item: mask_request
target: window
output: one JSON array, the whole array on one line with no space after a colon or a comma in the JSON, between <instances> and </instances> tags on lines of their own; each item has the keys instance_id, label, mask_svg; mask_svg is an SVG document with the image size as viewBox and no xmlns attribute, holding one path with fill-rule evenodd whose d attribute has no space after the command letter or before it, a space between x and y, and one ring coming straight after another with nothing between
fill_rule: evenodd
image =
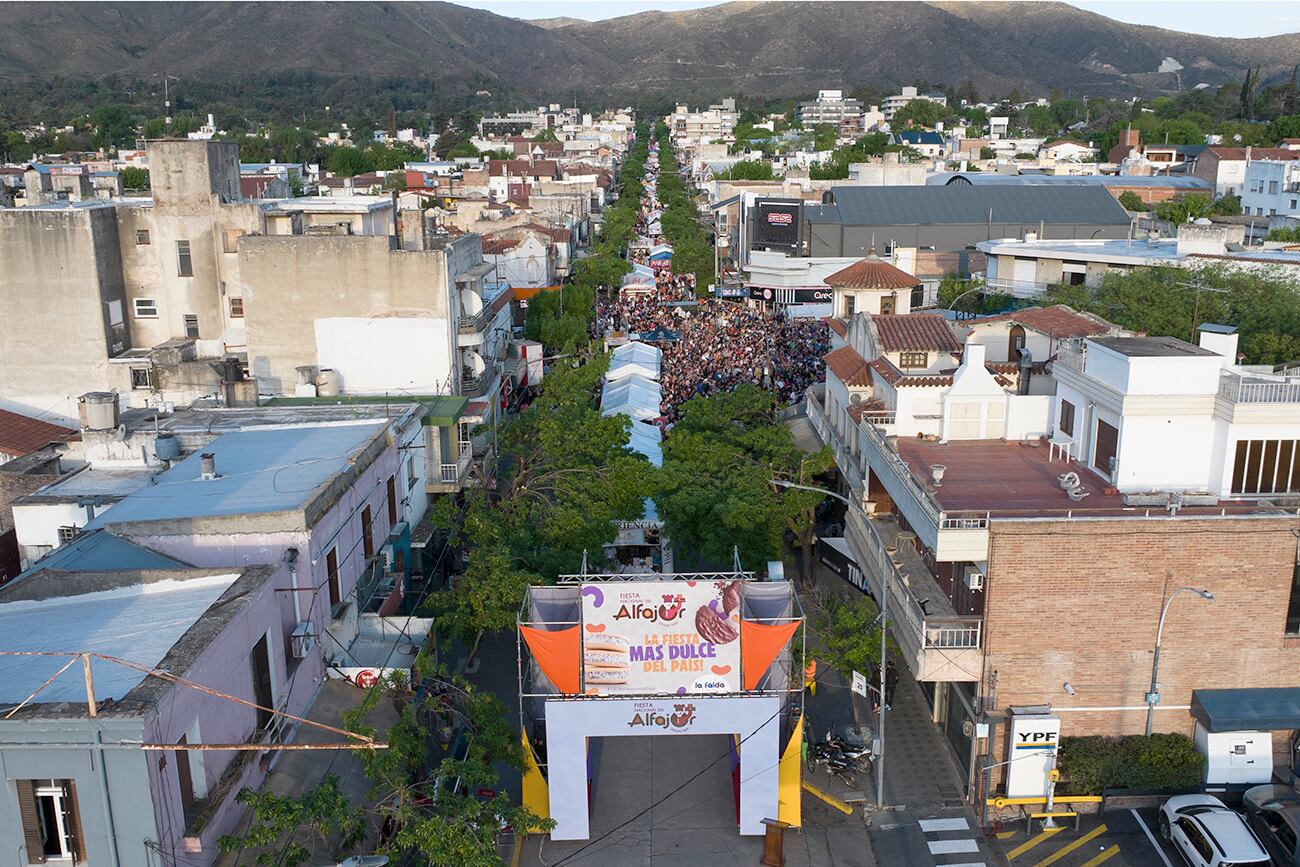
<instances>
[{"instance_id":1,"label":"window","mask_svg":"<svg viewBox=\"0 0 1300 867\"><path fill-rule=\"evenodd\" d=\"M1199 828L1191 819L1185 817L1177 820L1178 824L1189 844L1206 863L1213 861L1214 853L1212 847Z\"/></svg>"},{"instance_id":2,"label":"window","mask_svg":"<svg viewBox=\"0 0 1300 867\"><path fill-rule=\"evenodd\" d=\"M1268 182L1268 191L1269 195L1276 195L1278 192L1278 182L1274 180Z\"/></svg>"},{"instance_id":3,"label":"window","mask_svg":"<svg viewBox=\"0 0 1300 867\"><path fill-rule=\"evenodd\" d=\"M856 296L852 295L844 295L844 316L850 318L854 315L855 311Z\"/></svg>"},{"instance_id":4,"label":"window","mask_svg":"<svg viewBox=\"0 0 1300 867\"><path fill-rule=\"evenodd\" d=\"M190 760L190 751L182 750L173 753L176 765L178 777L178 787L181 800L183 814L187 821L193 818L197 801L195 794L192 768ZM178 741L178 745L186 745L188 740L186 735L182 735Z\"/></svg>"},{"instance_id":5,"label":"window","mask_svg":"<svg viewBox=\"0 0 1300 867\"><path fill-rule=\"evenodd\" d=\"M1236 494L1275 494L1300 492L1300 440L1243 440L1237 441L1231 491Z\"/></svg>"},{"instance_id":6,"label":"window","mask_svg":"<svg viewBox=\"0 0 1300 867\"><path fill-rule=\"evenodd\" d=\"M387 481L387 498L390 527L395 526L398 522L398 505L396 495L396 481L395 476L390 476Z\"/></svg>"},{"instance_id":7,"label":"window","mask_svg":"<svg viewBox=\"0 0 1300 867\"><path fill-rule=\"evenodd\" d=\"M1058 426L1060 431L1065 434L1072 437L1074 435L1075 407L1071 402L1062 400L1060 405L1059 422Z\"/></svg>"},{"instance_id":8,"label":"window","mask_svg":"<svg viewBox=\"0 0 1300 867\"><path fill-rule=\"evenodd\" d=\"M361 528L364 558L368 561L374 556L373 530L372 526L373 520L372 511L370 506L366 506L363 510L361 516Z\"/></svg>"},{"instance_id":9,"label":"window","mask_svg":"<svg viewBox=\"0 0 1300 867\"><path fill-rule=\"evenodd\" d=\"M243 299L240 297L229 297L230 318L244 318L244 310Z\"/></svg>"},{"instance_id":10,"label":"window","mask_svg":"<svg viewBox=\"0 0 1300 867\"><path fill-rule=\"evenodd\" d=\"M77 802L75 781L69 780L40 779L15 780L19 811L26 851L26 864L43 864L50 860L63 860L84 863L83 837Z\"/></svg>"},{"instance_id":11,"label":"window","mask_svg":"<svg viewBox=\"0 0 1300 867\"><path fill-rule=\"evenodd\" d=\"M187 314L183 317L184 332L187 338L199 338L199 325L197 315Z\"/></svg>"},{"instance_id":12,"label":"window","mask_svg":"<svg viewBox=\"0 0 1300 867\"><path fill-rule=\"evenodd\" d=\"M274 698L268 638L265 633L254 646L250 655L250 662L255 705L259 706L256 710L257 726L259 730L266 729L275 717L270 709L274 708Z\"/></svg>"},{"instance_id":13,"label":"window","mask_svg":"<svg viewBox=\"0 0 1300 867\"><path fill-rule=\"evenodd\" d=\"M192 277L193 273L190 243L188 240L180 240L176 241L177 258L178 276L183 277Z\"/></svg>"},{"instance_id":14,"label":"window","mask_svg":"<svg viewBox=\"0 0 1300 867\"><path fill-rule=\"evenodd\" d=\"M62 526L58 528L58 537L60 545L66 544L76 539L80 532L80 528L73 526Z\"/></svg>"},{"instance_id":15,"label":"window","mask_svg":"<svg viewBox=\"0 0 1300 867\"><path fill-rule=\"evenodd\" d=\"M408 490L414 489L418 481L417 463L414 456L408 456L407 463Z\"/></svg>"},{"instance_id":16,"label":"window","mask_svg":"<svg viewBox=\"0 0 1300 867\"><path fill-rule=\"evenodd\" d=\"M136 245L143 246L150 245L150 234L148 230L140 229L135 232Z\"/></svg>"},{"instance_id":17,"label":"window","mask_svg":"<svg viewBox=\"0 0 1300 867\"><path fill-rule=\"evenodd\" d=\"M138 298L133 301L134 314L136 318L158 318L158 308L154 299Z\"/></svg>"},{"instance_id":18,"label":"window","mask_svg":"<svg viewBox=\"0 0 1300 867\"><path fill-rule=\"evenodd\" d=\"M131 388L134 390L147 390L152 388L151 375L151 368L145 367L132 367L130 370Z\"/></svg>"},{"instance_id":19,"label":"window","mask_svg":"<svg viewBox=\"0 0 1300 867\"><path fill-rule=\"evenodd\" d=\"M900 360L899 367L902 369L909 369L924 368L928 367L928 354L924 352L904 352L900 354Z\"/></svg>"},{"instance_id":20,"label":"window","mask_svg":"<svg viewBox=\"0 0 1300 867\"><path fill-rule=\"evenodd\" d=\"M1110 465L1111 460L1116 458L1117 452L1118 433L1117 428L1104 421L1098 419L1096 425L1095 445L1093 466L1109 476L1114 472Z\"/></svg>"},{"instance_id":21,"label":"window","mask_svg":"<svg viewBox=\"0 0 1300 867\"><path fill-rule=\"evenodd\" d=\"M237 253L237 239L246 233L241 229L226 229L223 233L223 252L228 253Z\"/></svg>"},{"instance_id":22,"label":"window","mask_svg":"<svg viewBox=\"0 0 1300 867\"><path fill-rule=\"evenodd\" d=\"M338 564L337 548L331 548L326 557L326 562L329 592L329 603L332 610L341 603L341 585Z\"/></svg>"},{"instance_id":23,"label":"window","mask_svg":"<svg viewBox=\"0 0 1300 867\"><path fill-rule=\"evenodd\" d=\"M892 296L882 297L880 301L880 315L892 315L895 313L896 305L895 298Z\"/></svg>"},{"instance_id":24,"label":"window","mask_svg":"<svg viewBox=\"0 0 1300 867\"><path fill-rule=\"evenodd\" d=\"M924 285L917 285L911 289L909 302L911 309L916 309L925 306L925 289Z\"/></svg>"}]
</instances>

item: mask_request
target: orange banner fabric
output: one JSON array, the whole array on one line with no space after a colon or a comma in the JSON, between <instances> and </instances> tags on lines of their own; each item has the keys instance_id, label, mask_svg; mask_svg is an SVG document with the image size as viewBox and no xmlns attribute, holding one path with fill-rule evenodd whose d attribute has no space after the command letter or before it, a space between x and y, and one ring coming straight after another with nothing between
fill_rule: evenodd
<instances>
[{"instance_id":1,"label":"orange banner fabric","mask_svg":"<svg viewBox=\"0 0 1300 867\"><path fill-rule=\"evenodd\" d=\"M555 631L545 631L521 625L519 628L534 658L544 673L561 692L567 694L577 694L581 691L580 676L581 644L580 627L574 626Z\"/></svg>"},{"instance_id":2,"label":"orange banner fabric","mask_svg":"<svg viewBox=\"0 0 1300 867\"><path fill-rule=\"evenodd\" d=\"M744 677L743 689L748 690L755 689L765 673L799 626L799 621L782 624L766 624L741 620L741 648Z\"/></svg>"}]
</instances>

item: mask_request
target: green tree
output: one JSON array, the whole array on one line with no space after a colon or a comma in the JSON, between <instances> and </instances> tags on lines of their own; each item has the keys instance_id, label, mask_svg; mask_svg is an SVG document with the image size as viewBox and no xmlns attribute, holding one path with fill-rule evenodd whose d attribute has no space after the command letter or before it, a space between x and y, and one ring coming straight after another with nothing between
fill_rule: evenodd
<instances>
[{"instance_id":1,"label":"green tree","mask_svg":"<svg viewBox=\"0 0 1300 867\"><path fill-rule=\"evenodd\" d=\"M328 158L327 167L330 173L337 177L347 178L375 171L375 164L373 158L366 152L353 147L342 146L334 149Z\"/></svg>"},{"instance_id":2,"label":"green tree","mask_svg":"<svg viewBox=\"0 0 1300 867\"><path fill-rule=\"evenodd\" d=\"M1300 243L1300 227L1278 227L1270 230L1266 237L1266 241L1290 243Z\"/></svg>"},{"instance_id":3,"label":"green tree","mask_svg":"<svg viewBox=\"0 0 1300 867\"><path fill-rule=\"evenodd\" d=\"M946 115L946 109L937 103L924 99L918 98L911 100L896 112L891 121L894 126L899 127L906 125L913 125L932 129Z\"/></svg>"},{"instance_id":4,"label":"green tree","mask_svg":"<svg viewBox=\"0 0 1300 867\"><path fill-rule=\"evenodd\" d=\"M552 128L547 128L536 135L530 140L533 142L557 142L558 140L556 133Z\"/></svg>"},{"instance_id":5,"label":"green tree","mask_svg":"<svg viewBox=\"0 0 1300 867\"><path fill-rule=\"evenodd\" d=\"M1170 222L1176 225L1208 216L1211 212L1211 201L1209 196L1200 194L1187 194L1156 204L1156 214L1159 219Z\"/></svg>"},{"instance_id":6,"label":"green tree","mask_svg":"<svg viewBox=\"0 0 1300 867\"><path fill-rule=\"evenodd\" d=\"M94 131L91 141L94 147L108 149L131 146L135 141L135 126L129 111L119 105L110 105L95 109L91 114L91 121Z\"/></svg>"},{"instance_id":7,"label":"green tree","mask_svg":"<svg viewBox=\"0 0 1300 867\"><path fill-rule=\"evenodd\" d=\"M727 179L734 180L772 180L774 176L772 165L769 161L749 160L741 160L729 167L721 176Z\"/></svg>"},{"instance_id":8,"label":"green tree","mask_svg":"<svg viewBox=\"0 0 1300 867\"><path fill-rule=\"evenodd\" d=\"M1148 210L1147 205L1137 193L1131 190L1122 193L1118 198L1119 203L1128 211L1133 211L1144 212Z\"/></svg>"},{"instance_id":9,"label":"green tree","mask_svg":"<svg viewBox=\"0 0 1300 867\"><path fill-rule=\"evenodd\" d=\"M1228 216L1234 216L1242 214L1241 196L1232 196L1224 196L1214 201L1211 206L1211 213L1215 215Z\"/></svg>"},{"instance_id":10,"label":"green tree","mask_svg":"<svg viewBox=\"0 0 1300 867\"><path fill-rule=\"evenodd\" d=\"M127 191L145 191L150 189L150 179L148 170L132 166L125 166L120 172L123 188Z\"/></svg>"},{"instance_id":11,"label":"green tree","mask_svg":"<svg viewBox=\"0 0 1300 867\"><path fill-rule=\"evenodd\" d=\"M360 807L351 803L342 790L339 776L331 773L318 785L300 795L290 796L244 788L236 795L236 801L248 809L252 817L252 823L243 835L226 835L217 842L220 851L228 853L247 848L264 850L256 855L254 863L260 867L295 867L308 861L312 851L298 837L305 832L309 839L327 845L336 856L343 857L365 837L365 817Z\"/></svg>"},{"instance_id":12,"label":"green tree","mask_svg":"<svg viewBox=\"0 0 1300 867\"><path fill-rule=\"evenodd\" d=\"M847 599L833 592L819 591L805 596L811 632L817 637L816 659L837 671L847 682L856 670L874 680L872 673L881 663L879 608L870 597L863 595ZM887 650L891 655L897 652L897 647L891 636L887 641Z\"/></svg>"},{"instance_id":13,"label":"green tree","mask_svg":"<svg viewBox=\"0 0 1300 867\"><path fill-rule=\"evenodd\" d=\"M1279 144L1283 139L1292 138L1300 138L1300 113L1276 117L1267 127L1267 136L1272 144Z\"/></svg>"}]
</instances>

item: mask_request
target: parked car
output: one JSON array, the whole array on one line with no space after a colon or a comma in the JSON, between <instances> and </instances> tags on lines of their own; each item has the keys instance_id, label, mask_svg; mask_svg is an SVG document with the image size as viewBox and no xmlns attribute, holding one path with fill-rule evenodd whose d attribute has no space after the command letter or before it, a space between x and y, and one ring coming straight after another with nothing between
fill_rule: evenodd
<instances>
[{"instance_id":1,"label":"parked car","mask_svg":"<svg viewBox=\"0 0 1300 867\"><path fill-rule=\"evenodd\" d=\"M1271 867L1269 855L1242 815L1229 809L1219 799L1209 795L1196 794L1175 796L1166 801L1160 809L1159 826L1161 836L1178 850L1190 867Z\"/></svg>"},{"instance_id":2,"label":"parked car","mask_svg":"<svg viewBox=\"0 0 1300 867\"><path fill-rule=\"evenodd\" d=\"M1300 847L1296 844L1300 833L1300 791L1290 787L1277 785L1260 785L1248 789L1243 795L1243 807L1253 830L1263 843L1270 856L1275 867L1300 867Z\"/></svg>"}]
</instances>

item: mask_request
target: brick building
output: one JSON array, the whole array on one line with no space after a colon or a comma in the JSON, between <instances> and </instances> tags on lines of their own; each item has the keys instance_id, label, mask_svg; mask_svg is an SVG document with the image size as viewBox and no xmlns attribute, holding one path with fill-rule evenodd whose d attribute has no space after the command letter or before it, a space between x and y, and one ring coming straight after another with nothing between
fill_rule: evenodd
<instances>
[{"instance_id":1,"label":"brick building","mask_svg":"<svg viewBox=\"0 0 1300 867\"><path fill-rule=\"evenodd\" d=\"M1061 735L1142 733L1161 608L1172 591L1187 586L1212 591L1214 602L1186 593L1171 603L1163 637L1155 730L1193 734L1192 691L1225 687L1252 688L1296 685L1300 648L1300 589L1297 550L1300 522L1293 504L1300 491L1300 380L1234 364L1237 337L1229 329L1205 326L1198 346L1170 338L1121 336L1106 323L1055 307L1050 329L1019 310L1012 337L1001 320L951 327L965 342L961 362L924 413L900 402L899 391L873 374L850 407L810 390L809 415L823 440L833 446L847 493L865 506L846 515L843 548L852 554L851 580L879 600L887 588L894 639L931 704L933 718L972 777L980 754L1006 762L1012 708L1047 707L1061 719ZM860 314L835 342L871 355L870 347L853 339L871 317ZM1272 737L1279 756L1288 749L1287 733ZM1073 316L1080 328L1060 327Z\"/></svg>"}]
</instances>

